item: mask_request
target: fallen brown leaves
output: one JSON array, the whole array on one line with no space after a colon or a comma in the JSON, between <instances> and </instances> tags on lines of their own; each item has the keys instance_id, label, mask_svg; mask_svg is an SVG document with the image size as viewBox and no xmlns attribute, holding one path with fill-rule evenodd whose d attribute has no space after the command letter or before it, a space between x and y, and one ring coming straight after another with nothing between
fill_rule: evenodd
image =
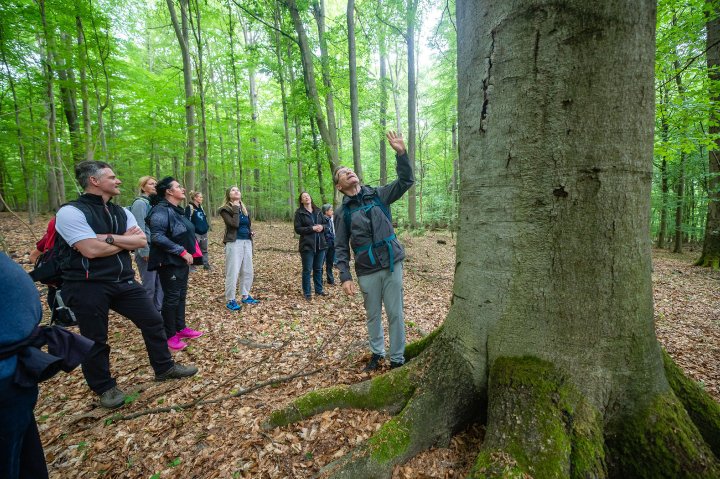
<instances>
[{"instance_id":1,"label":"fallen brown leaves","mask_svg":"<svg viewBox=\"0 0 720 479\"><path fill-rule=\"evenodd\" d=\"M244 306L240 314L224 309L222 227L216 221L211 232L210 258L215 270L191 273L187 318L189 326L207 332L174 357L181 362L197 364L201 372L190 380L155 383L139 332L129 321L112 314L110 324L111 365L120 387L130 393L132 400L118 411L104 411L86 386L79 369L70 374L60 374L42 385L36 413L52 478L106 477L111 478L297 478L312 477L322 467L370 437L388 417L385 413L362 411L329 411L295 425L266 432L260 426L271 411L303 393L320 387L358 382L369 377L360 371L367 357L366 334L361 296L347 299L338 286L327 288L331 296L306 303L300 289L300 261L290 223L256 223L253 295L262 301L258 306ZM691 267L691 258L660 254L655 264L657 327L662 343L688 374L701 381L714 397L720 399L718 273ZM442 323L448 311L452 281L455 240L446 233L430 233L423 237L401 237L409 252L405 267L405 298L408 341L416 340ZM447 478L466 477L483 436L482 427L474 427L454 437L448 447L429 450L394 470L394 478ZM29 231L15 218L5 213L0 214L0 232L10 253L21 263L35 244ZM47 217L32 227L40 236ZM200 399L208 403L188 406Z\"/></svg>"}]
</instances>

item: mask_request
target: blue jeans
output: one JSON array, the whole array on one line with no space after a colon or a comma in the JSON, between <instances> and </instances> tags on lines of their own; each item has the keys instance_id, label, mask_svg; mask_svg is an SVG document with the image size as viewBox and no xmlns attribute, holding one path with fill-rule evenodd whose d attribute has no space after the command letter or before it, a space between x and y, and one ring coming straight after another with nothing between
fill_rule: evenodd
<instances>
[{"instance_id":1,"label":"blue jeans","mask_svg":"<svg viewBox=\"0 0 720 479\"><path fill-rule=\"evenodd\" d=\"M47 478L48 474L43 451L33 411L38 395L38 387L22 388L13 384L13 376L0 380L0 477L9 479L28 478L36 479Z\"/></svg>"},{"instance_id":2,"label":"blue jeans","mask_svg":"<svg viewBox=\"0 0 720 479\"><path fill-rule=\"evenodd\" d=\"M301 252L302 268L302 286L303 292L306 297L310 297L312 292L310 283L311 279L311 271L316 295L323 292L322 277L325 254L325 250L321 250L316 252L307 250Z\"/></svg>"},{"instance_id":3,"label":"blue jeans","mask_svg":"<svg viewBox=\"0 0 720 479\"><path fill-rule=\"evenodd\" d=\"M335 261L335 249L334 245L332 246L328 246L327 252L325 260L326 276L328 284L334 284L335 282L333 273L333 269Z\"/></svg>"}]
</instances>

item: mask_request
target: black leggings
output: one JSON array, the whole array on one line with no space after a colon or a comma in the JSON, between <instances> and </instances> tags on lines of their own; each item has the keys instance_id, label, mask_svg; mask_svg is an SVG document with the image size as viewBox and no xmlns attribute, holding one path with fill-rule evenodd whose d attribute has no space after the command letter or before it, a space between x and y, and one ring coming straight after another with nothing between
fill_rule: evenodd
<instances>
[{"instance_id":1,"label":"black leggings","mask_svg":"<svg viewBox=\"0 0 720 479\"><path fill-rule=\"evenodd\" d=\"M178 266L174 265L160 266L157 271L164 294L162 309L162 315L164 323L165 332L168 339L172 337L179 331L186 327L185 318L186 299L189 275L189 265Z\"/></svg>"}]
</instances>

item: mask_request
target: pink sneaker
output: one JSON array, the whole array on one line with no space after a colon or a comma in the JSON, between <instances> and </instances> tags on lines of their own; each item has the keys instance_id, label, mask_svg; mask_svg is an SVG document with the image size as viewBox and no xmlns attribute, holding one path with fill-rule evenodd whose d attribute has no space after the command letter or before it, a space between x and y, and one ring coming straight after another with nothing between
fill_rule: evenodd
<instances>
[{"instance_id":1,"label":"pink sneaker","mask_svg":"<svg viewBox=\"0 0 720 479\"><path fill-rule=\"evenodd\" d=\"M178 334L175 335L167 340L168 348L173 351L178 351L182 350L187 347L187 343L186 345L183 341L182 342Z\"/></svg>"},{"instance_id":2,"label":"pink sneaker","mask_svg":"<svg viewBox=\"0 0 720 479\"><path fill-rule=\"evenodd\" d=\"M177 332L176 336L181 339L192 339L197 338L203 335L204 333L205 332L195 330L188 327L185 327L185 328Z\"/></svg>"}]
</instances>

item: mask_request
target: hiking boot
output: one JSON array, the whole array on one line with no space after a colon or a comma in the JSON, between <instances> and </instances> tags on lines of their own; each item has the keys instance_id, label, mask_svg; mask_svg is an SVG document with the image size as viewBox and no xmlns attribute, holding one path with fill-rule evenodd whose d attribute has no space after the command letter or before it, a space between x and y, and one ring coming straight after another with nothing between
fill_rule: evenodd
<instances>
[{"instance_id":1,"label":"hiking boot","mask_svg":"<svg viewBox=\"0 0 720 479\"><path fill-rule=\"evenodd\" d=\"M307 302L311 302L312 301L312 297L309 295L305 295L305 299Z\"/></svg>"},{"instance_id":2,"label":"hiking boot","mask_svg":"<svg viewBox=\"0 0 720 479\"><path fill-rule=\"evenodd\" d=\"M187 347L187 343L186 345L181 339L178 334L177 334L167 340L167 344L169 349L173 351L178 351L182 350Z\"/></svg>"},{"instance_id":3,"label":"hiking boot","mask_svg":"<svg viewBox=\"0 0 720 479\"><path fill-rule=\"evenodd\" d=\"M213 271L214 269L211 265L207 264L202 266L204 270Z\"/></svg>"},{"instance_id":4,"label":"hiking boot","mask_svg":"<svg viewBox=\"0 0 720 479\"><path fill-rule=\"evenodd\" d=\"M231 299L233 300L228 301L226 305L226 308L232 311L236 311L241 309L241 306L237 303L235 299Z\"/></svg>"},{"instance_id":5,"label":"hiking boot","mask_svg":"<svg viewBox=\"0 0 720 479\"><path fill-rule=\"evenodd\" d=\"M241 299L241 303L246 304L250 304L254 305L259 303L260 301L256 299L249 295L244 298Z\"/></svg>"},{"instance_id":6,"label":"hiking boot","mask_svg":"<svg viewBox=\"0 0 720 479\"><path fill-rule=\"evenodd\" d=\"M173 379L179 379L192 376L198 372L198 368L195 366L185 366L176 362L169 370L161 374L156 374L155 379L157 381L163 381Z\"/></svg>"},{"instance_id":7,"label":"hiking boot","mask_svg":"<svg viewBox=\"0 0 720 479\"><path fill-rule=\"evenodd\" d=\"M205 332L195 330L187 327L177 332L176 336L180 339L192 339L197 338L203 335L204 333Z\"/></svg>"},{"instance_id":8,"label":"hiking boot","mask_svg":"<svg viewBox=\"0 0 720 479\"><path fill-rule=\"evenodd\" d=\"M373 353L371 358L364 368L363 371L367 372L377 370L380 366L380 362L383 361L384 357L380 355Z\"/></svg>"},{"instance_id":9,"label":"hiking boot","mask_svg":"<svg viewBox=\"0 0 720 479\"><path fill-rule=\"evenodd\" d=\"M403 366L404 363L394 361L390 361L390 369L394 369Z\"/></svg>"},{"instance_id":10,"label":"hiking boot","mask_svg":"<svg viewBox=\"0 0 720 479\"><path fill-rule=\"evenodd\" d=\"M123 405L125 401L125 393L114 385L112 388L100 394L100 402L101 406L107 409L114 409L119 407Z\"/></svg>"},{"instance_id":11,"label":"hiking boot","mask_svg":"<svg viewBox=\"0 0 720 479\"><path fill-rule=\"evenodd\" d=\"M328 293L324 292L325 291L321 291L319 292L315 292L316 296L328 296Z\"/></svg>"}]
</instances>

